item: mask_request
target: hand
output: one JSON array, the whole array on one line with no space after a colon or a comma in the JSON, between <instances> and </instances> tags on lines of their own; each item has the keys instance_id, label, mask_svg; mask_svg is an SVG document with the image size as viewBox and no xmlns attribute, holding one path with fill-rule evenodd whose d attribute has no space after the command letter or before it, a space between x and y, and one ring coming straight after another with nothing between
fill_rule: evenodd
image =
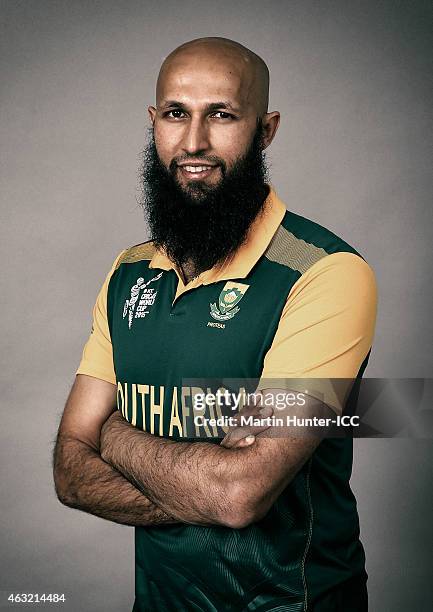
<instances>
[{"instance_id":1,"label":"hand","mask_svg":"<svg viewBox=\"0 0 433 612\"><path fill-rule=\"evenodd\" d=\"M259 404L247 406L241 410L234 418L236 420L236 424L230 427L228 432L222 441L220 445L226 448L240 448L249 446L255 442L256 435L270 428L272 424L270 418L273 414L273 408L270 406L263 406ZM241 417L253 416L254 420L261 419L261 425L241 425Z\"/></svg>"}]
</instances>

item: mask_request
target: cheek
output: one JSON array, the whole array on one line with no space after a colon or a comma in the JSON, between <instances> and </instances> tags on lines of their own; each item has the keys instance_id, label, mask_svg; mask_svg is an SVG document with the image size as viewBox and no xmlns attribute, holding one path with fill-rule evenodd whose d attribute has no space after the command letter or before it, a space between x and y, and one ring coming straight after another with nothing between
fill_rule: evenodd
<instances>
[{"instance_id":1,"label":"cheek","mask_svg":"<svg viewBox=\"0 0 433 612\"><path fill-rule=\"evenodd\" d=\"M177 150L177 143L178 139L173 131L174 130L167 130L159 126L155 126L154 131L154 135L155 143L160 159L168 166L171 161L175 155Z\"/></svg>"},{"instance_id":2,"label":"cheek","mask_svg":"<svg viewBox=\"0 0 433 612\"><path fill-rule=\"evenodd\" d=\"M227 151L229 153L235 158L244 153L249 147L254 131L250 125L244 121L240 120L229 124L216 124L212 125L209 131L209 135L212 147Z\"/></svg>"},{"instance_id":3,"label":"cheek","mask_svg":"<svg viewBox=\"0 0 433 612\"><path fill-rule=\"evenodd\" d=\"M212 138L212 147L216 155L217 155L225 160L228 166L231 166L237 159L245 154L250 144L250 140L246 136L246 131L230 130L223 131L215 131Z\"/></svg>"}]
</instances>

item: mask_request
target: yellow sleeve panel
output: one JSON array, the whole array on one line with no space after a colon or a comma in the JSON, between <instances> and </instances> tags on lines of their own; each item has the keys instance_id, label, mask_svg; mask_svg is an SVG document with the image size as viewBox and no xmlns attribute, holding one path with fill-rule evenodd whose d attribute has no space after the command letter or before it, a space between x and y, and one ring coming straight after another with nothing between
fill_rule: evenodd
<instances>
[{"instance_id":1,"label":"yellow sleeve panel","mask_svg":"<svg viewBox=\"0 0 433 612\"><path fill-rule=\"evenodd\" d=\"M319 389L319 394L312 392L313 397L317 397L341 414L345 399L360 368L371 347L374 335L377 307L377 289L374 273L368 264L360 257L352 253L338 252L324 257L309 268L292 287L288 297L272 344L264 359L264 367L258 389L280 388L280 384L271 385L269 379L321 379L311 386ZM306 381L292 381L287 381L287 388L299 391L306 390ZM328 379L353 379L334 384Z\"/></svg>"},{"instance_id":2,"label":"yellow sleeve panel","mask_svg":"<svg viewBox=\"0 0 433 612\"><path fill-rule=\"evenodd\" d=\"M114 370L113 359L112 346L107 316L107 292L110 279L115 270L119 260L126 251L122 251L115 260L107 276L97 297L93 310L93 321L91 334L84 347L80 364L76 374L84 374L116 384L116 379Z\"/></svg>"}]
</instances>

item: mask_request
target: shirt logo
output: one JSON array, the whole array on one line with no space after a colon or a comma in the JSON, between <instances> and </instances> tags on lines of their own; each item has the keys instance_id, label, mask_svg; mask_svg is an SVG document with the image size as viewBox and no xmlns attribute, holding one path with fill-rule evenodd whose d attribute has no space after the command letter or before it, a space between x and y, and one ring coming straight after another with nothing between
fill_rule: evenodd
<instances>
[{"instance_id":1,"label":"shirt logo","mask_svg":"<svg viewBox=\"0 0 433 612\"><path fill-rule=\"evenodd\" d=\"M218 321L226 321L234 317L240 310L240 309L237 305L243 297L248 289L249 285L229 281L224 286L219 296L218 303L218 307L215 302L210 304L210 315Z\"/></svg>"},{"instance_id":2,"label":"shirt logo","mask_svg":"<svg viewBox=\"0 0 433 612\"><path fill-rule=\"evenodd\" d=\"M149 284L157 280L162 276L163 272L162 272L145 283L143 278L139 277L136 282L131 288L130 293L130 298L125 301L123 312L123 319L128 315L128 326L131 330L133 318L144 318L149 312L148 308L154 304L157 293L154 288L148 288ZM142 291L141 297L137 307L136 306L140 292Z\"/></svg>"}]
</instances>

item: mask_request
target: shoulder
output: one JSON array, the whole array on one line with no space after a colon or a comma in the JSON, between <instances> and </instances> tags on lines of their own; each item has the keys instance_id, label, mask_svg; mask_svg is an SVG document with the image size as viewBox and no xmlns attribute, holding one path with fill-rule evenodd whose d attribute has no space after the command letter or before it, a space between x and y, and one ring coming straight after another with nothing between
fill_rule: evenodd
<instances>
[{"instance_id":1,"label":"shoulder","mask_svg":"<svg viewBox=\"0 0 433 612\"><path fill-rule=\"evenodd\" d=\"M264 254L266 258L276 263L286 266L303 274L319 261L332 254L339 253L346 253L354 255L353 259L363 259L357 250L330 230L311 220L291 212L287 211L284 216L267 249Z\"/></svg>"},{"instance_id":2,"label":"shoulder","mask_svg":"<svg viewBox=\"0 0 433 612\"><path fill-rule=\"evenodd\" d=\"M115 274L122 264L131 264L142 261L151 260L156 250L153 242L150 239L149 241L132 246L121 251L116 257L105 279L105 285L108 286L108 285Z\"/></svg>"},{"instance_id":3,"label":"shoulder","mask_svg":"<svg viewBox=\"0 0 433 612\"><path fill-rule=\"evenodd\" d=\"M288 298L288 303L295 303L297 299L317 301L322 298L334 304L339 303L342 309L361 303L368 303L373 310L377 305L377 286L374 272L362 255L349 243L329 229L307 218L287 210L264 255L268 260L296 271L299 275L298 279L291 288Z\"/></svg>"},{"instance_id":4,"label":"shoulder","mask_svg":"<svg viewBox=\"0 0 433 612\"><path fill-rule=\"evenodd\" d=\"M114 270L117 270L122 264L131 263L135 263L141 261L151 260L157 250L152 240L150 240L145 242L132 246L124 250L120 253L116 259L114 266Z\"/></svg>"},{"instance_id":5,"label":"shoulder","mask_svg":"<svg viewBox=\"0 0 433 612\"><path fill-rule=\"evenodd\" d=\"M303 321L306 327L327 321L330 332L330 337L341 338L350 330L363 336L372 338L377 314L378 300L377 286L374 272L367 262L359 256L349 252L336 252L320 259L307 270L294 284L289 292L283 314L287 316L296 313L298 318Z\"/></svg>"},{"instance_id":6,"label":"shoulder","mask_svg":"<svg viewBox=\"0 0 433 612\"><path fill-rule=\"evenodd\" d=\"M319 290L322 295L327 295L335 303L339 302L343 305L355 304L364 301L375 304L377 300L377 288L375 275L373 270L363 258L355 253L341 251L326 255L310 266L294 285L289 295L292 299L300 291L311 291L315 288Z\"/></svg>"},{"instance_id":7,"label":"shoulder","mask_svg":"<svg viewBox=\"0 0 433 612\"><path fill-rule=\"evenodd\" d=\"M373 270L365 260L356 254L348 252L336 252L322 258L311 266L291 287L281 318L285 320L293 335L293 328L304 332L300 336L307 347L307 336L315 339L315 350L319 350L320 346L333 346L340 343L348 352L361 341L366 353L372 342L377 314L378 298L376 280Z\"/></svg>"}]
</instances>

